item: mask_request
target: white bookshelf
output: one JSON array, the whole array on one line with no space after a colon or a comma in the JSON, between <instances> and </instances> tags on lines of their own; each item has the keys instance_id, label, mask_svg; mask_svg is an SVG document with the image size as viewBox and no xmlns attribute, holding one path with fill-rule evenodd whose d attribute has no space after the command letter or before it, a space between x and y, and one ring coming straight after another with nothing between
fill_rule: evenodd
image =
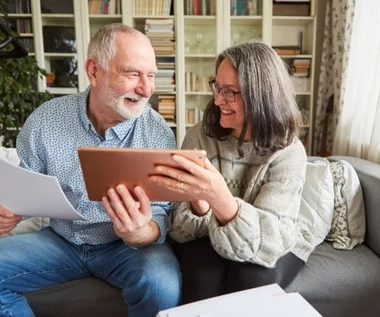
<instances>
[{"instance_id":1,"label":"white bookshelf","mask_svg":"<svg viewBox=\"0 0 380 317\"><path fill-rule=\"evenodd\" d=\"M73 8L73 13L41 13L41 0L31 0L31 14L12 14L12 18L32 18L33 33L22 35L34 38L34 55L41 67L50 71L51 60L76 58L77 62L77 87L47 87L45 79L39 80L38 85L41 90L48 89L53 93L58 95L74 93L84 90L88 84L84 70L87 46L92 34L102 26L108 23L119 22L131 25L141 30L145 20L149 18L165 19L174 18L175 38L175 53L173 57L175 61L175 92L170 93L176 96L176 121L169 124L175 132L179 148L187 131L192 125L186 122L187 108L197 107L200 114L212 94L205 85L206 77L214 75L214 63L216 54L232 44L245 41L251 38L259 38L270 45L274 46L283 45L297 45L299 40L299 33L303 33L303 45L304 51L297 55L285 55L281 56L288 64L294 59L309 59L311 64L307 87L298 93L300 107L306 108L302 111L307 114L305 128L308 132L306 142L309 155L311 153L313 101L315 64L316 22L316 11L314 16L273 16L273 0L257 0L259 11L253 15L234 15L231 11L231 0L209 0L216 5L212 15L192 15L186 14L186 0L173 0L174 10L174 15L159 15L134 14L134 2L143 0L120 0L120 6L119 11L112 14L90 14L87 0L75 0L57 1L61 7L68 4ZM76 40L76 51L68 53L62 52L45 52L43 40L43 26L68 26L74 28ZM186 82L186 75L189 71L203 77L201 89L190 89ZM202 34L202 38L197 43L197 32ZM156 96L163 93L156 91ZM163 2L168 0L159 0Z\"/></svg>"}]
</instances>

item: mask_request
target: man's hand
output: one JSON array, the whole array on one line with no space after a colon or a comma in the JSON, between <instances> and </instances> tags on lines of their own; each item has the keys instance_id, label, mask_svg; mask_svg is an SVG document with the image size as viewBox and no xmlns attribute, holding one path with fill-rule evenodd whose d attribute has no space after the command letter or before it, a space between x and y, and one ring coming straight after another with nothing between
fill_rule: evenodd
<instances>
[{"instance_id":1,"label":"man's hand","mask_svg":"<svg viewBox=\"0 0 380 317\"><path fill-rule=\"evenodd\" d=\"M118 185L115 189L111 188L108 192L108 197L102 197L103 205L110 217L116 234L131 246L138 247L144 247L156 241L160 235L160 230L156 222L152 220L151 202L145 192L141 187L135 187L134 191L138 199L138 202L134 199L127 188L123 185Z\"/></svg>"},{"instance_id":2,"label":"man's hand","mask_svg":"<svg viewBox=\"0 0 380 317\"><path fill-rule=\"evenodd\" d=\"M0 205L0 235L3 234L7 233L16 227L16 226L22 219L22 217L14 214Z\"/></svg>"}]
</instances>

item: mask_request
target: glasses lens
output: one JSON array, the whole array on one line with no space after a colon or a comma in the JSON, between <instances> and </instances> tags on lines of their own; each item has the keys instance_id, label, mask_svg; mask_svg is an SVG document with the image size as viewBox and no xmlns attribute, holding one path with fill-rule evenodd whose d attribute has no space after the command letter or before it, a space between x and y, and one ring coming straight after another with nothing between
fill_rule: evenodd
<instances>
[{"instance_id":1,"label":"glasses lens","mask_svg":"<svg viewBox=\"0 0 380 317\"><path fill-rule=\"evenodd\" d=\"M216 97L218 93L218 87L217 87L215 82L210 82L210 87L214 96Z\"/></svg>"},{"instance_id":2,"label":"glasses lens","mask_svg":"<svg viewBox=\"0 0 380 317\"><path fill-rule=\"evenodd\" d=\"M225 88L223 90L223 94L226 100L230 102L234 102L235 98L235 94L234 93L231 89Z\"/></svg>"},{"instance_id":3,"label":"glasses lens","mask_svg":"<svg viewBox=\"0 0 380 317\"><path fill-rule=\"evenodd\" d=\"M218 92L222 92L222 94L225 100L229 102L234 102L235 100L235 94L231 89L227 88L221 88L217 85L215 81L211 81L210 83L210 87L215 98L220 93Z\"/></svg>"}]
</instances>

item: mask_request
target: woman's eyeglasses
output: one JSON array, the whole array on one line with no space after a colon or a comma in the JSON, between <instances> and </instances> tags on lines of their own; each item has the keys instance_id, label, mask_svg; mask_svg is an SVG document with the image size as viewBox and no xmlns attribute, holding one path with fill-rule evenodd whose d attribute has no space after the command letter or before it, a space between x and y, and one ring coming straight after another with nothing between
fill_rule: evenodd
<instances>
[{"instance_id":1,"label":"woman's eyeglasses","mask_svg":"<svg viewBox=\"0 0 380 317\"><path fill-rule=\"evenodd\" d=\"M209 82L210 87L215 98L221 91L225 100L229 102L234 102L237 94L242 93L239 91L237 92L232 90L232 89L224 87L224 88L219 87L215 80L213 80Z\"/></svg>"}]
</instances>

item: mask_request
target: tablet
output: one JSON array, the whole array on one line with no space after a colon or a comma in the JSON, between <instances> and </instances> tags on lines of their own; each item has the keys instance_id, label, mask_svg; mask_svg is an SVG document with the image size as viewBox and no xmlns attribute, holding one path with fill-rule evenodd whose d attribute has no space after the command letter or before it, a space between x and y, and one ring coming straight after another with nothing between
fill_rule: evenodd
<instances>
[{"instance_id":1,"label":"tablet","mask_svg":"<svg viewBox=\"0 0 380 317\"><path fill-rule=\"evenodd\" d=\"M141 186L146 192L151 201L189 201L189 198L184 193L174 193L166 189L148 181L149 177L155 173L155 167L158 165L164 165L172 167L179 167L177 163L172 159L172 154L179 154L189 159L203 167L206 156L206 151L202 150L155 149L119 148L89 147L78 147L78 153L86 187L88 198L93 201L100 201L102 197L107 196L107 192L110 188L114 188L119 184L124 184L135 198L133 189L136 185Z\"/></svg>"}]
</instances>

